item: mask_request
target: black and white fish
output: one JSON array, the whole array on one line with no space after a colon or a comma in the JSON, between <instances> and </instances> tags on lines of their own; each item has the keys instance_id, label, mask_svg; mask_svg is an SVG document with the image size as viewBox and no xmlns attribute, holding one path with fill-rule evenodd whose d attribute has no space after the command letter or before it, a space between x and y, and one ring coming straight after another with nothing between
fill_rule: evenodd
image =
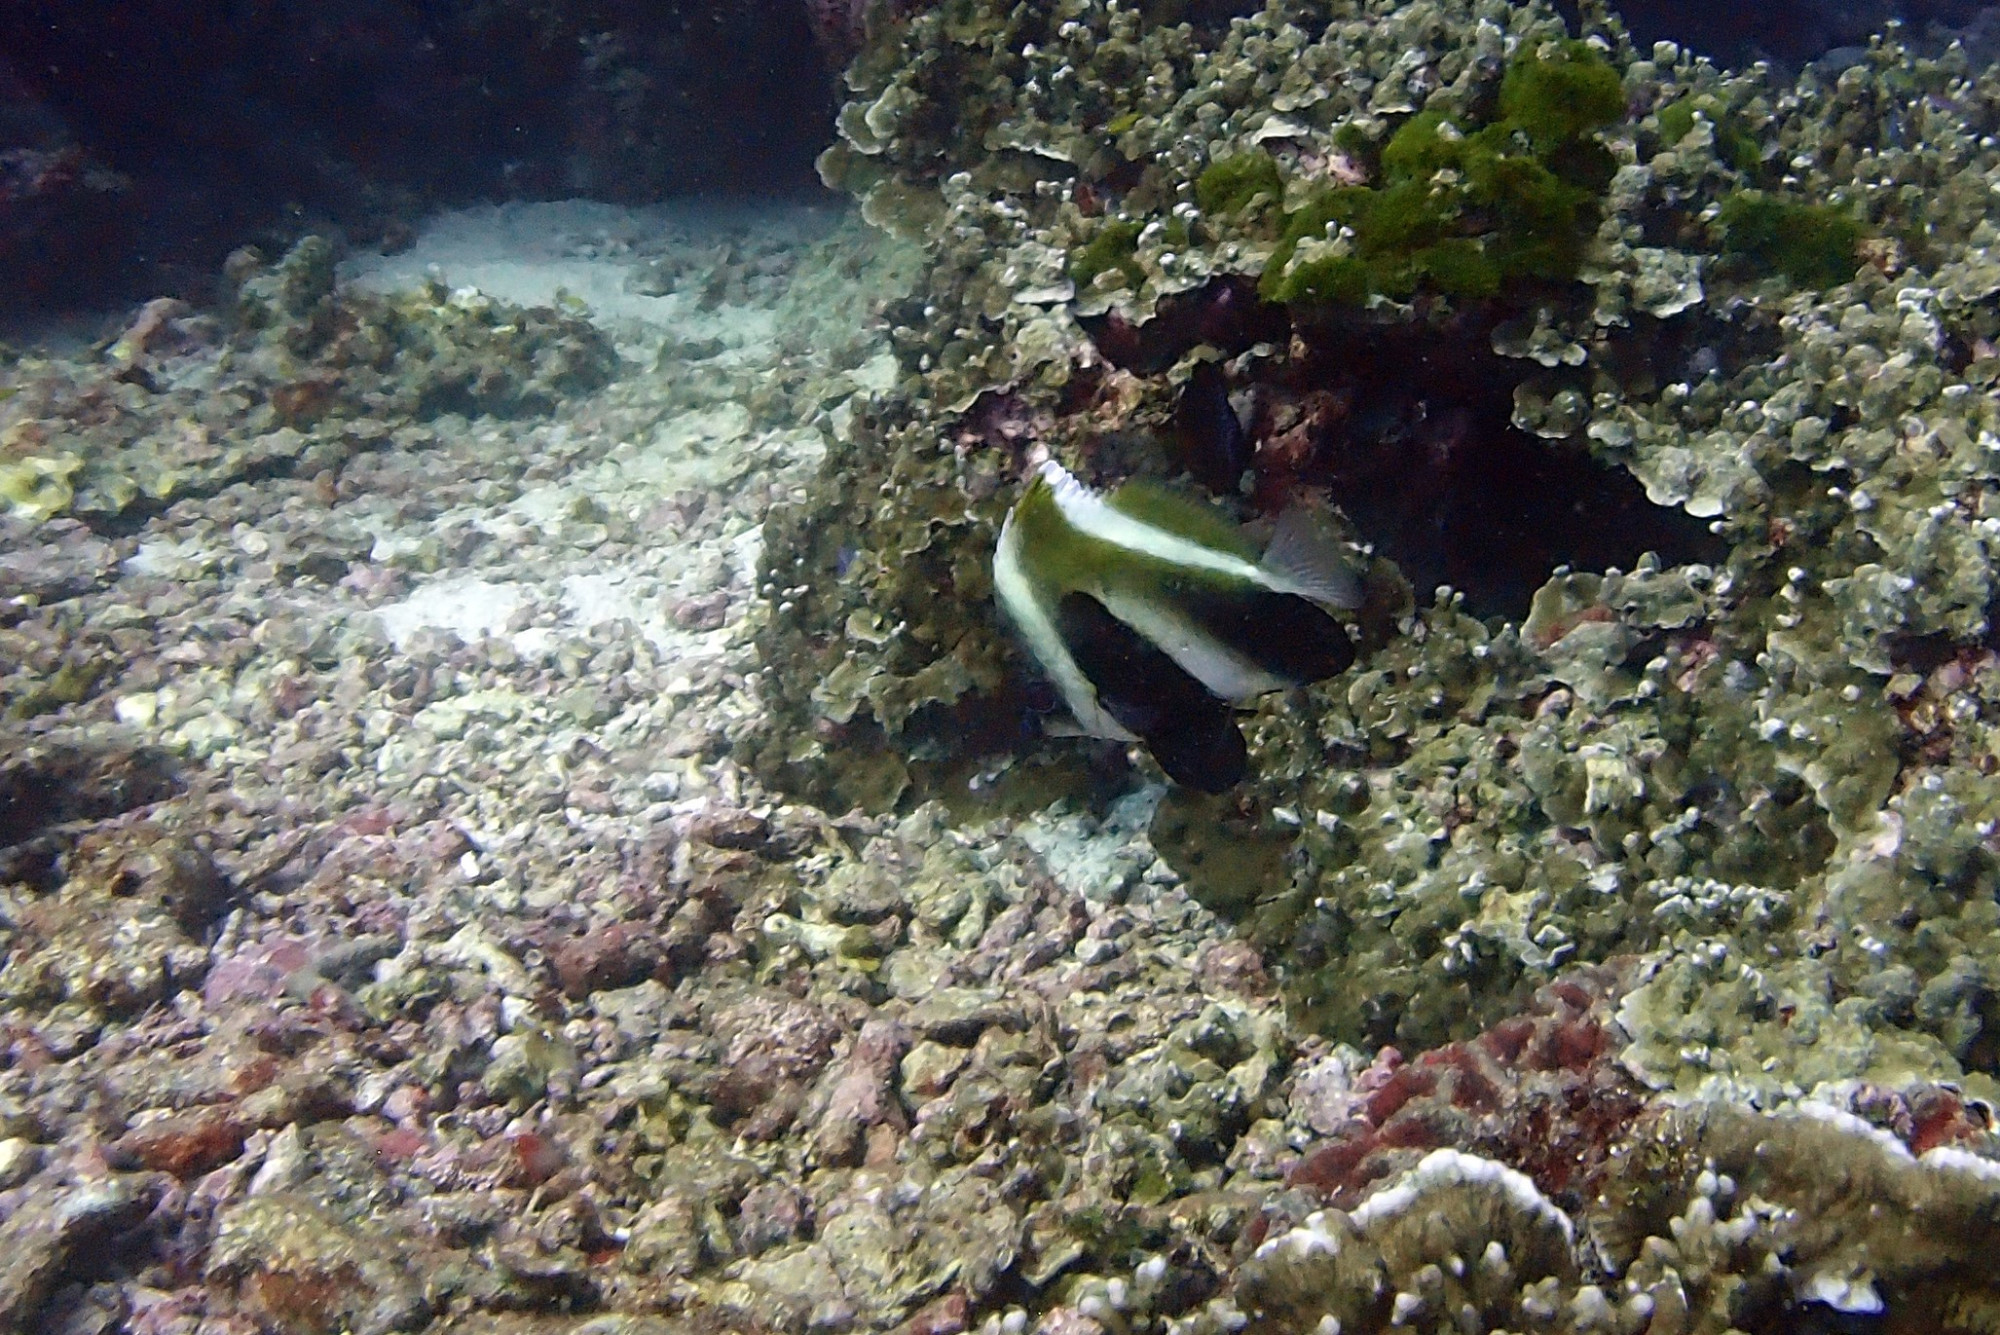
<instances>
[{"instance_id":1,"label":"black and white fish","mask_svg":"<svg viewBox=\"0 0 2000 1335\"><path fill-rule=\"evenodd\" d=\"M1362 591L1344 553L1308 511L1288 512L1261 554L1245 533L1212 511L1153 486L1134 481L1101 496L1050 461L1043 464L1003 524L993 566L997 601L1062 697L1080 733L1144 743L1172 779L1189 787L1219 793L1242 779L1248 765L1245 744L1234 718L1234 707L1267 692L1331 676L1351 664L1355 651L1343 625L1326 609L1358 607Z\"/></svg>"}]
</instances>

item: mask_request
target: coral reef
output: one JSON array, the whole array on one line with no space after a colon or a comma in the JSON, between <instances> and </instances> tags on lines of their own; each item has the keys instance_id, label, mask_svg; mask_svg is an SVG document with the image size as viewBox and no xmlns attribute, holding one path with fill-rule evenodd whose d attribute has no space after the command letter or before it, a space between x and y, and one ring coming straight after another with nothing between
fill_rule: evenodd
<instances>
[{"instance_id":1,"label":"coral reef","mask_svg":"<svg viewBox=\"0 0 2000 1335\"><path fill-rule=\"evenodd\" d=\"M1103 789L1103 753L1034 739L1032 681L982 606L994 522L1038 450L1094 482L1175 474L1173 410L1193 364L1220 361L1227 391L1250 421L1257 512L1306 490L1329 495L1380 554L1356 667L1251 719L1253 790L1208 809L1175 797L1161 853L1267 950L1298 1018L1335 1039L1429 1049L1512 1013L1559 968L1632 953L1646 962L1623 1006L1632 1064L1657 1086L1744 1084L1791 1097L1830 1079L1959 1079L1992 1093L1993 765L1984 756L1991 600L1991 208L2000 84L1954 49L1923 56L1887 37L1835 74L1728 73L1669 44L1635 50L1610 16L1586 7L1581 31L1539 5L1292 3L1221 21L1080 1L1043 14L972 3L918 13L860 56L826 175L931 251L928 291L898 334L907 397L834 451L807 501L774 517L765 562L770 732L751 755L772 780L835 805ZM1487 173L1523 190L1560 183L1576 247L1509 272L1421 263L1504 249L1509 197L1479 191ZM1394 268L1326 288L1292 283L1303 250L1337 267L1370 250ZM1263 868L1251 886L1201 874L1209 864ZM1405 195L1440 212L1369 220Z\"/></svg>"},{"instance_id":2,"label":"coral reef","mask_svg":"<svg viewBox=\"0 0 2000 1335\"><path fill-rule=\"evenodd\" d=\"M151 304L100 349L10 365L6 457L70 462L10 475L0 615L0 1325L161 1333L887 1331L910 1335L1229 1335L1240 1330L1996 1331L2000 1060L2000 655L1991 632L1999 77L1885 37L1838 71L1728 73L1669 45L1636 48L1604 11L1482 0L1277 0L1252 14L1210 5L951 1L866 25L828 174L922 251L917 273L845 226L781 248L707 232L620 266L675 322L607 337L577 302L530 312L463 290L341 288L320 245L239 267L219 315ZM1351 668L1242 716L1254 778L1222 795L1168 787L1121 747L1039 736L1044 697L991 611L991 550L1022 478L1051 457L1086 481L1184 489L1256 530L1301 495L1328 499L1371 552ZM1385 267L1339 293L1264 283L1364 238ZM198 437L193 483L120 491L141 442ZM1558 253L1507 265L1513 209L1559 218ZM1188 436L1249 464L1180 476ZM1818 230L1795 263L1768 244L1802 216Z\"/></svg>"},{"instance_id":3,"label":"coral reef","mask_svg":"<svg viewBox=\"0 0 2000 1335\"><path fill-rule=\"evenodd\" d=\"M1261 1330L1388 1330L1435 1323L1457 1330L1541 1329L1579 1332L1704 1331L1847 1327L1847 1323L1880 1323L1883 1329L1990 1330L1998 1292L1977 1257L1989 1246L2000 1179L1994 1160L1947 1146L1915 1155L1901 1140L1839 1107L1810 1102L1769 1114L1721 1104L1681 1105L1670 1101L1649 1110L1627 1129L1607 1178L1574 1215L1556 1204L1528 1176L1495 1160L1448 1149L1432 1151L1346 1210L1326 1209L1263 1243L1237 1274L1234 1289L1182 1329L1229 1330L1246 1315Z\"/></svg>"}]
</instances>

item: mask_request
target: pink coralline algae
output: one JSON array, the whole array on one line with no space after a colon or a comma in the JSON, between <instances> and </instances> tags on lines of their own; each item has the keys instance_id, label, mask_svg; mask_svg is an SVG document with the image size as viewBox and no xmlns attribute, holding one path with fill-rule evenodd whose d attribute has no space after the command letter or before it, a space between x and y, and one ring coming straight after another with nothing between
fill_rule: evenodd
<instances>
[{"instance_id":1,"label":"pink coralline algae","mask_svg":"<svg viewBox=\"0 0 2000 1335\"><path fill-rule=\"evenodd\" d=\"M1384 1048L1369 1067L1355 1074L1348 1089L1311 1109L1315 1125L1339 1124L1327 1140L1307 1153L1290 1173L1290 1183L1317 1191L1330 1203L1347 1204L1430 1149L1448 1146L1475 1151L1518 1167L1552 1195L1589 1192L1617 1140L1645 1104L1648 1092L1614 1062L1617 1046L1605 1007L1618 990L1617 975L1609 969L1576 973L1540 989L1528 1013L1503 1021L1472 1040L1447 1044L1407 1061L1393 1048Z\"/></svg>"},{"instance_id":2,"label":"pink coralline algae","mask_svg":"<svg viewBox=\"0 0 2000 1335\"><path fill-rule=\"evenodd\" d=\"M1525 1174L1540 1191L1567 1210L1582 1209L1606 1196L1633 1149L1682 1112L1687 1101L1646 1088L1618 1059L1626 1040L1612 1014L1630 979L1617 962L1568 974L1539 990L1526 1013L1503 1020L1470 1040L1449 1043L1409 1059L1387 1046L1361 1071L1346 1070L1336 1058L1307 1065L1293 1082L1293 1113L1325 1136L1292 1166L1286 1180L1326 1204L1348 1210L1435 1149L1475 1153ZM1899 1142L1912 1156L1988 1140L1988 1110L1950 1086L1921 1083L1902 1090L1860 1084L1836 1092L1823 1089L1815 1095ZM1252 1225L1252 1238L1261 1239L1278 1220L1270 1214Z\"/></svg>"},{"instance_id":3,"label":"pink coralline algae","mask_svg":"<svg viewBox=\"0 0 2000 1335\"><path fill-rule=\"evenodd\" d=\"M867 15L871 0L807 0L808 20L816 38L831 64L843 64L859 50L865 36Z\"/></svg>"},{"instance_id":4,"label":"pink coralline algae","mask_svg":"<svg viewBox=\"0 0 2000 1335\"><path fill-rule=\"evenodd\" d=\"M813 33L829 63L836 67L843 66L861 51L875 27L905 17L919 6L917 0L806 0L807 18Z\"/></svg>"}]
</instances>

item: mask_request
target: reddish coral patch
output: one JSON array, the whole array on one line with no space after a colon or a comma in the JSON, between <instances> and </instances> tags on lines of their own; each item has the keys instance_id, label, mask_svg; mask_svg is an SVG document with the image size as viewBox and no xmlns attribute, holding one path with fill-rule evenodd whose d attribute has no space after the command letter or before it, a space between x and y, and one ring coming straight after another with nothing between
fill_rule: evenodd
<instances>
[{"instance_id":1,"label":"reddish coral patch","mask_svg":"<svg viewBox=\"0 0 2000 1335\"><path fill-rule=\"evenodd\" d=\"M148 1169L165 1172L182 1179L192 1178L232 1160L241 1152L247 1133L226 1108L208 1107L170 1114L128 1131L116 1144L116 1150Z\"/></svg>"}]
</instances>

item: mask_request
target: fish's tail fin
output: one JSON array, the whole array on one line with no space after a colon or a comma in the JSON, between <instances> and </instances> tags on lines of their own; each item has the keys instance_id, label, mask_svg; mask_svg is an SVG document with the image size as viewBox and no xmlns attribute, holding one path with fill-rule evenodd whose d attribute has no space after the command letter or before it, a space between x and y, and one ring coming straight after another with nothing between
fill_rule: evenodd
<instances>
[{"instance_id":1,"label":"fish's tail fin","mask_svg":"<svg viewBox=\"0 0 2000 1335\"><path fill-rule=\"evenodd\" d=\"M1262 569L1284 590L1321 605L1349 610L1359 607L1366 597L1352 556L1333 532L1325 516L1310 506L1291 505L1279 516L1274 534L1260 562Z\"/></svg>"}]
</instances>

